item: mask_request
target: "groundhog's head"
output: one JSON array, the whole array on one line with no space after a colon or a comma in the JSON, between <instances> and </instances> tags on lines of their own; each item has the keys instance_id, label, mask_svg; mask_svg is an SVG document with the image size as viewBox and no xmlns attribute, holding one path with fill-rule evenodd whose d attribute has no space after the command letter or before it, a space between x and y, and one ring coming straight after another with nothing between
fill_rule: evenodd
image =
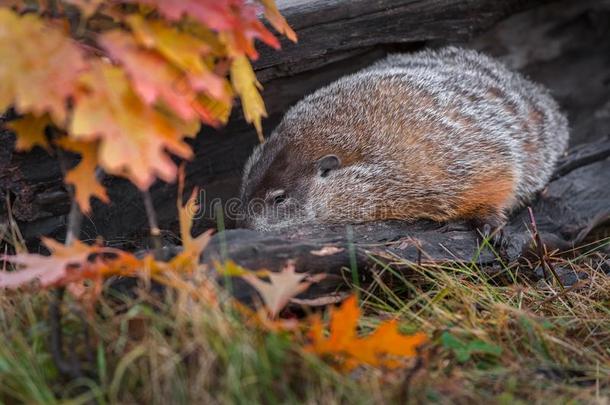
<instances>
[{"instance_id":1,"label":"groundhog's head","mask_svg":"<svg viewBox=\"0 0 610 405\"><path fill-rule=\"evenodd\" d=\"M323 210L326 200L320 197L319 189L330 186L337 170L341 168L341 159L335 154L329 153L314 157L309 153L303 153L297 145L284 144L274 136L264 144L257 147L248 161L244 170L241 192L242 214L238 225L259 230L271 230L308 222L316 222L326 214Z\"/></svg>"},{"instance_id":2,"label":"groundhog's head","mask_svg":"<svg viewBox=\"0 0 610 405\"><path fill-rule=\"evenodd\" d=\"M375 184L373 167L364 163L358 153L352 153L343 146L334 142L331 137L310 131L304 131L308 136L299 137L280 126L265 143L257 147L248 161L244 170L241 189L242 217L238 221L238 226L262 230L274 230L305 223L357 222L370 219L364 210L373 207L372 200L365 201L370 193L371 185Z\"/></svg>"}]
</instances>

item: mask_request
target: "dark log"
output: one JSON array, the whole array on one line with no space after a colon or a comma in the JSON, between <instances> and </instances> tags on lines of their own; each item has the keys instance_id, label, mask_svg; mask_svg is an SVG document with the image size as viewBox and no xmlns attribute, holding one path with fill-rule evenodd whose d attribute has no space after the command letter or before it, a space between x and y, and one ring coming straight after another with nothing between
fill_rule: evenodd
<instances>
[{"instance_id":1,"label":"dark log","mask_svg":"<svg viewBox=\"0 0 610 405\"><path fill-rule=\"evenodd\" d=\"M338 77L367 65L391 51L415 49L431 41L436 45L466 40L515 12L544 3L549 0L382 0L378 1L358 0L279 0L280 9L299 34L299 44L283 43L284 49L279 52L264 48L256 65L257 73L265 85L264 97L271 117L264 123L267 134L275 126L283 112L299 98ZM40 150L25 154L14 154L12 134L0 131L0 222L6 222L9 207L3 202L10 200L12 212L26 240L35 248L38 236L45 235L61 239L65 233L65 219L70 205L55 158ZM226 200L236 196L242 167L257 140L255 133L244 121L240 112L235 112L227 129L217 132L207 128L194 142L196 157L187 168L187 189L195 184L205 187L207 207L216 198ZM122 179L108 178L103 182L108 188L112 203L107 205L95 202L93 215L84 221L81 237L86 240L100 235L112 244L127 247L140 247L137 242L146 234L147 223L140 195L132 185ZM172 237L171 230L176 230L175 185L158 183L151 190L152 199L159 214L159 226L166 231L166 237ZM216 225L209 214L198 226L202 228Z\"/></svg>"},{"instance_id":2,"label":"dark log","mask_svg":"<svg viewBox=\"0 0 610 405\"><path fill-rule=\"evenodd\" d=\"M279 0L278 4L283 14L299 36L299 42L294 44L285 39L282 40L282 52L275 52L269 49L262 49L262 58L256 65L262 79L266 81L272 78L290 76L317 68L334 61L345 58L344 54L348 54L354 50L386 44L407 44L433 40L452 41L468 39L475 33L488 29L501 19L520 10L544 3L546 1L506 0L501 1L491 0L463 1L459 0L442 1L396 0L371 1L367 0Z\"/></svg>"},{"instance_id":3,"label":"dark log","mask_svg":"<svg viewBox=\"0 0 610 405\"><path fill-rule=\"evenodd\" d=\"M507 263L517 260L532 247L531 224L527 209L523 208L512 215L503 232L503 240L498 249L482 246L480 236L465 223L452 223L445 226L427 221L421 221L410 224L398 221L354 225L348 228L344 226L317 227L301 227L278 233L262 233L246 230L227 230L216 235L203 255L203 261L211 266L216 261L230 259L247 268L277 271L290 259L295 261L297 272L324 273L329 277L310 288L304 297L318 297L346 288L353 279L350 270L355 265L361 283L365 284L373 280L371 272L380 267L380 263L395 263L395 268L408 268L409 264L469 263L474 262L481 266L493 266L501 260ZM597 226L610 220L610 137L601 141L575 148L559 164L555 177L532 204L532 209L542 241L550 251L557 249L564 251L576 247ZM248 285L237 280L233 292L238 297L246 300L253 291ZM336 254L321 255L322 248L336 248Z\"/></svg>"}]
</instances>

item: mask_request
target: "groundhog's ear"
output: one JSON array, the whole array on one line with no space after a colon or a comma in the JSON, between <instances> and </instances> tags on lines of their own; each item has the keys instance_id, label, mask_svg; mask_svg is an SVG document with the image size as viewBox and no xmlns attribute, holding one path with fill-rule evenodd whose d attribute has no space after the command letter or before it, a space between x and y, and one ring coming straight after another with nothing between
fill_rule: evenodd
<instances>
[{"instance_id":1,"label":"groundhog's ear","mask_svg":"<svg viewBox=\"0 0 610 405\"><path fill-rule=\"evenodd\" d=\"M326 177L331 170L338 169L341 165L341 161L338 156L333 154L329 154L324 156L318 160L317 159L316 165L321 177Z\"/></svg>"}]
</instances>

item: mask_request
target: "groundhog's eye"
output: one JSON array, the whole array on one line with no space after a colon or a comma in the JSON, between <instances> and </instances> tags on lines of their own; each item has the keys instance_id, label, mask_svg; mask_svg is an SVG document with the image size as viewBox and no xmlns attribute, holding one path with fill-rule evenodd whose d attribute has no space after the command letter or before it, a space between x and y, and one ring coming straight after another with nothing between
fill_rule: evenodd
<instances>
[{"instance_id":1,"label":"groundhog's eye","mask_svg":"<svg viewBox=\"0 0 610 405\"><path fill-rule=\"evenodd\" d=\"M320 177L327 177L331 171L339 168L341 164L341 161L338 156L334 155L335 154L331 154L323 157L317 160L316 163L319 173Z\"/></svg>"},{"instance_id":2,"label":"groundhog's eye","mask_svg":"<svg viewBox=\"0 0 610 405\"><path fill-rule=\"evenodd\" d=\"M286 201L287 198L285 194L283 194L275 196L273 200L274 204L280 204Z\"/></svg>"},{"instance_id":3,"label":"groundhog's eye","mask_svg":"<svg viewBox=\"0 0 610 405\"><path fill-rule=\"evenodd\" d=\"M277 205L282 203L286 201L287 199L287 195L285 191L286 190L281 189L280 190L276 190L268 194L267 198L266 199L268 203L272 203L273 205Z\"/></svg>"}]
</instances>

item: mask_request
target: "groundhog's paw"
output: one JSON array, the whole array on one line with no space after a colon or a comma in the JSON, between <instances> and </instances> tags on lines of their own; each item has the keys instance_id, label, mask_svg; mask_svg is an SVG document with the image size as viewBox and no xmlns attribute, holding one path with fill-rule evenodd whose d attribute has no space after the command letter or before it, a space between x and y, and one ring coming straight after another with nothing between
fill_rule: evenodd
<instances>
[{"instance_id":1,"label":"groundhog's paw","mask_svg":"<svg viewBox=\"0 0 610 405\"><path fill-rule=\"evenodd\" d=\"M502 248L505 242L504 237L503 228L506 223L505 217L503 213L494 213L473 219L471 222L474 229L477 234L483 241L487 241L497 248Z\"/></svg>"}]
</instances>

